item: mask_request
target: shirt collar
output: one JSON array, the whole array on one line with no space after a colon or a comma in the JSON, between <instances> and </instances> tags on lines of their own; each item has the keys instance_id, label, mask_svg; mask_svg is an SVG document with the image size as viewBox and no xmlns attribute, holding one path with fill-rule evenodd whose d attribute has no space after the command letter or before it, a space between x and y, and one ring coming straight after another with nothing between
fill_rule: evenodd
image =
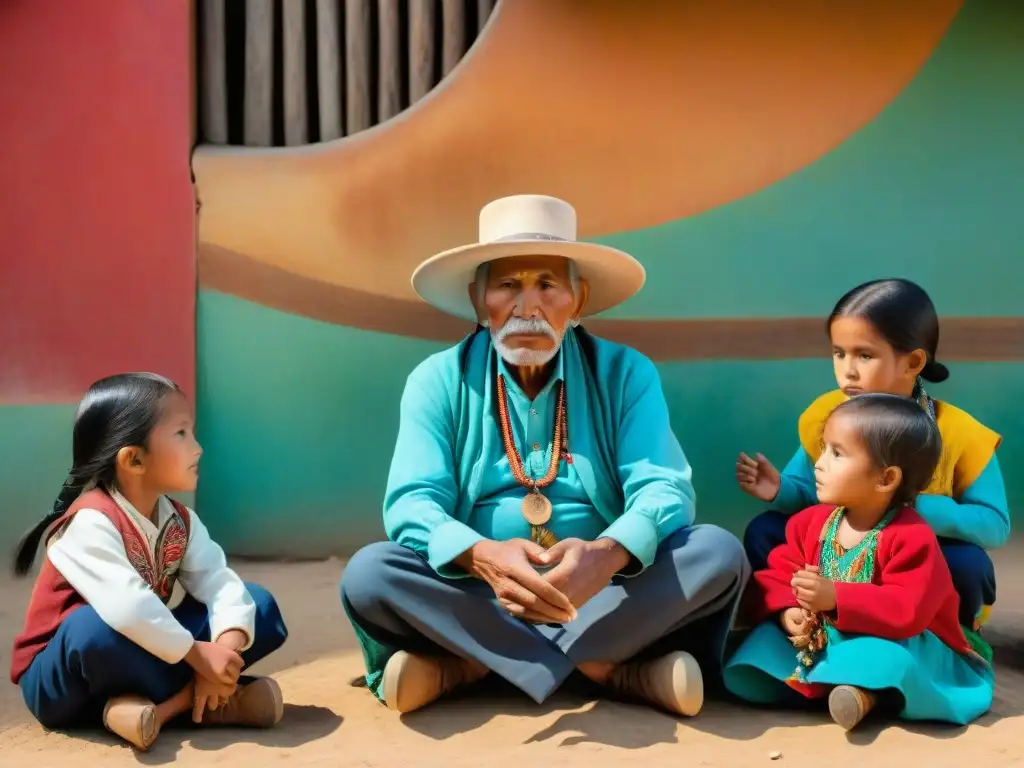
<instances>
[{"instance_id":1,"label":"shirt collar","mask_svg":"<svg viewBox=\"0 0 1024 768\"><path fill-rule=\"evenodd\" d=\"M170 506L165 496L159 497L157 505L156 519L151 521L148 517L144 515L136 509L127 498L116 489L111 489L109 492L111 497L120 508L127 514L136 520L154 527L160 529L168 517L168 507Z\"/></svg>"}]
</instances>

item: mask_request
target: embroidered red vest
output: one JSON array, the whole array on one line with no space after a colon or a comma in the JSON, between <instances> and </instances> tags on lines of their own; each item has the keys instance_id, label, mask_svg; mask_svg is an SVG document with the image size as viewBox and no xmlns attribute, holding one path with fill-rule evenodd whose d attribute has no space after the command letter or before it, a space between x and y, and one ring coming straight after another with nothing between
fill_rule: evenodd
<instances>
[{"instance_id":1,"label":"embroidered red vest","mask_svg":"<svg viewBox=\"0 0 1024 768\"><path fill-rule=\"evenodd\" d=\"M187 508L172 499L175 514L162 528L155 546L156 558L152 557L144 537L112 497L99 488L82 494L50 530L45 540L52 538L53 533L64 528L80 509L98 510L109 519L121 536L128 560L154 592L166 603L170 598L189 538L190 520ZM47 555L43 562L31 596L22 633L15 638L11 660L10 679L16 685L38 653L44 649L56 633L62 621L75 610L85 604L84 600L52 564Z\"/></svg>"}]
</instances>

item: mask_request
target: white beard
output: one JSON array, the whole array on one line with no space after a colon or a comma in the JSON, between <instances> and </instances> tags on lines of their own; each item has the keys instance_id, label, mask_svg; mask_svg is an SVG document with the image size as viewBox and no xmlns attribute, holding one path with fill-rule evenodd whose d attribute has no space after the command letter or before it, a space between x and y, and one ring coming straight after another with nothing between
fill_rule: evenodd
<instances>
[{"instance_id":1,"label":"white beard","mask_svg":"<svg viewBox=\"0 0 1024 768\"><path fill-rule=\"evenodd\" d=\"M543 366L552 360L556 355L560 347L561 339L551 326L545 321L538 318L528 320L512 317L497 332L491 331L492 342L497 352L506 363L513 366ZM524 333L541 333L548 336L553 341L551 349L541 350L508 346L505 340L508 336Z\"/></svg>"}]
</instances>

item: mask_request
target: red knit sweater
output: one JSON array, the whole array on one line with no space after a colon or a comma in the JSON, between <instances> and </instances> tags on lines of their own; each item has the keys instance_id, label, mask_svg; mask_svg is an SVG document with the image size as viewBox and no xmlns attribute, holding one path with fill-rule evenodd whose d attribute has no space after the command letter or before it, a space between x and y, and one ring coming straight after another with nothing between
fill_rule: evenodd
<instances>
[{"instance_id":1,"label":"red knit sweater","mask_svg":"<svg viewBox=\"0 0 1024 768\"><path fill-rule=\"evenodd\" d=\"M117 503L104 491L97 489L82 494L50 530L46 540L69 523L80 509L96 509L108 518L120 534L129 560L149 586L166 602L170 597L176 573L184 554L188 539L190 519L187 508L177 502L171 501L181 521L181 530L168 531L160 539L162 546L158 563L154 563L147 544L136 527ZM34 659L47 645L54 636L63 620L75 610L85 604L85 600L52 564L49 558L45 557L33 589L22 633L15 638L11 659L10 678L16 685Z\"/></svg>"},{"instance_id":2,"label":"red knit sweater","mask_svg":"<svg viewBox=\"0 0 1024 768\"><path fill-rule=\"evenodd\" d=\"M875 571L871 583L835 583L837 609L831 617L838 631L895 640L908 639L929 630L956 652L975 656L958 620L959 598L934 532L924 519L911 508L902 508L879 536ZM816 505L793 515L786 526L786 542L770 552L767 569L755 573L744 599L744 615L751 624L757 624L788 608L798 606L791 582L794 573L809 564L817 565L826 520L835 508L829 505Z\"/></svg>"}]
</instances>

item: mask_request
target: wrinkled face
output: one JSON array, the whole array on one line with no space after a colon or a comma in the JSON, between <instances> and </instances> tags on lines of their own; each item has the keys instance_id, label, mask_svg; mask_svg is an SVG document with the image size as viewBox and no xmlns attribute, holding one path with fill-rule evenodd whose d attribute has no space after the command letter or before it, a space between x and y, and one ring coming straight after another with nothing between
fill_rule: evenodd
<instances>
[{"instance_id":1,"label":"wrinkled face","mask_svg":"<svg viewBox=\"0 0 1024 768\"><path fill-rule=\"evenodd\" d=\"M577 280L575 292L570 262L561 256L512 256L491 262L487 268L486 283L482 288L475 282L468 287L479 319L489 328L497 351L508 364L516 366L541 366L553 359L571 322L579 317L586 300L587 290L585 281Z\"/></svg>"},{"instance_id":2,"label":"wrinkled face","mask_svg":"<svg viewBox=\"0 0 1024 768\"><path fill-rule=\"evenodd\" d=\"M876 466L863 442L856 427L855 418L848 414L841 413L831 416L826 424L823 436L823 450L814 467L817 493L820 503L855 507L876 505L884 494L891 495L895 468L887 469Z\"/></svg>"},{"instance_id":3,"label":"wrinkled face","mask_svg":"<svg viewBox=\"0 0 1024 768\"><path fill-rule=\"evenodd\" d=\"M146 484L162 493L189 492L196 490L198 476L198 462L203 450L193 434L194 422L192 409L185 397L179 393L171 393L164 403L161 417L150 434L146 448L141 456Z\"/></svg>"},{"instance_id":4,"label":"wrinkled face","mask_svg":"<svg viewBox=\"0 0 1024 768\"><path fill-rule=\"evenodd\" d=\"M907 353L899 353L882 337L867 319L851 316L835 318L830 328L835 376L839 387L849 396L865 393L885 393L909 397L913 391L916 378L926 362L926 354L922 349Z\"/></svg>"}]
</instances>

